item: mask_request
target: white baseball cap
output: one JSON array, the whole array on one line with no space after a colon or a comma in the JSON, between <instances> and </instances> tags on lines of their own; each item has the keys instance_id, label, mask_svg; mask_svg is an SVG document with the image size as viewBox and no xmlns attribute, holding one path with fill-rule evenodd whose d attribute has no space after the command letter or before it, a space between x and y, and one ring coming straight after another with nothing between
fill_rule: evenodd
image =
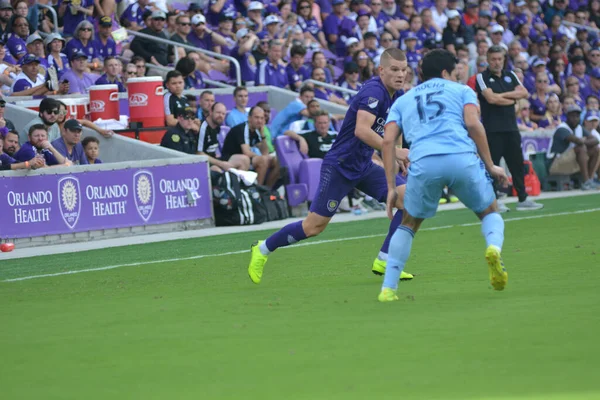
<instances>
[{"instance_id":1,"label":"white baseball cap","mask_svg":"<svg viewBox=\"0 0 600 400\"><path fill-rule=\"evenodd\" d=\"M450 19L457 18L457 17L460 18L460 13L456 10L448 10L446 13L446 14L449 20Z\"/></svg>"},{"instance_id":2,"label":"white baseball cap","mask_svg":"<svg viewBox=\"0 0 600 400\"><path fill-rule=\"evenodd\" d=\"M360 43L359 42L359 40L357 38L351 37L345 41L345 45L348 47L354 44Z\"/></svg>"},{"instance_id":3,"label":"white baseball cap","mask_svg":"<svg viewBox=\"0 0 600 400\"><path fill-rule=\"evenodd\" d=\"M491 33L496 33L501 32L499 33L504 33L504 28L500 25L494 25L491 29Z\"/></svg>"},{"instance_id":4,"label":"white baseball cap","mask_svg":"<svg viewBox=\"0 0 600 400\"><path fill-rule=\"evenodd\" d=\"M200 24L206 24L206 19L204 15L200 14L195 14L191 19L191 24L194 26L196 26Z\"/></svg>"},{"instance_id":5,"label":"white baseball cap","mask_svg":"<svg viewBox=\"0 0 600 400\"><path fill-rule=\"evenodd\" d=\"M258 11L263 10L263 5L261 2L257 1L251 1L247 9L249 11Z\"/></svg>"},{"instance_id":6,"label":"white baseball cap","mask_svg":"<svg viewBox=\"0 0 600 400\"><path fill-rule=\"evenodd\" d=\"M279 18L275 15L270 15L265 18L264 23L265 25L269 25L275 23L280 23Z\"/></svg>"}]
</instances>

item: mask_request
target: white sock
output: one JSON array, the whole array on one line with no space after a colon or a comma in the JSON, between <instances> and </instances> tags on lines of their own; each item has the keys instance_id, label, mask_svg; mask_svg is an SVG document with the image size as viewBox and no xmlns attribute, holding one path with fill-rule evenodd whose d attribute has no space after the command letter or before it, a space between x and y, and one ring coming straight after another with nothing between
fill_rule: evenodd
<instances>
[{"instance_id":1,"label":"white sock","mask_svg":"<svg viewBox=\"0 0 600 400\"><path fill-rule=\"evenodd\" d=\"M259 248L260 252L265 256L267 256L272 252L267 248L266 244L266 241L262 241L264 242L260 243Z\"/></svg>"},{"instance_id":2,"label":"white sock","mask_svg":"<svg viewBox=\"0 0 600 400\"><path fill-rule=\"evenodd\" d=\"M387 261L388 259L388 254L384 253L380 251L377 258L382 261Z\"/></svg>"}]
</instances>

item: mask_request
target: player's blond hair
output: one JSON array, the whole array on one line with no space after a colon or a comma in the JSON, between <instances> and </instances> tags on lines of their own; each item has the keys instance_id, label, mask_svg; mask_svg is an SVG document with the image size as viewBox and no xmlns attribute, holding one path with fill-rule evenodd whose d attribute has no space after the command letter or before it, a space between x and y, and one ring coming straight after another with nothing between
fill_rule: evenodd
<instances>
[{"instance_id":1,"label":"player's blond hair","mask_svg":"<svg viewBox=\"0 0 600 400\"><path fill-rule=\"evenodd\" d=\"M384 51L381 55L380 60L380 65L383 67L388 67L392 59L398 61L406 61L406 57L405 53L401 50L397 48L389 48Z\"/></svg>"}]
</instances>

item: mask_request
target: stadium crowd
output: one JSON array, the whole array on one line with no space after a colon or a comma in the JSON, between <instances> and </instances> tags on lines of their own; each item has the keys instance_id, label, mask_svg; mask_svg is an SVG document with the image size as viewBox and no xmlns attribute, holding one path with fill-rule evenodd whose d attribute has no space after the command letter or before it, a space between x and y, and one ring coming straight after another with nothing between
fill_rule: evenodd
<instances>
[{"instance_id":1,"label":"stadium crowd","mask_svg":"<svg viewBox=\"0 0 600 400\"><path fill-rule=\"evenodd\" d=\"M419 83L419 65L424 53L443 46L458 57L459 80L475 89L478 74L488 69L487 52L491 46L499 46L506 50L506 69L513 71L528 91L530 98L515 102L519 128L524 131L540 128L555 129L567 120L566 111L576 105L581 109L580 120L590 132L597 130L600 90L600 43L596 29L600 24L600 0L472 0L287 0L271 1L204 0L191 3L103 0L14 1L0 0L0 77L3 95L37 95L86 92L93 84L117 84L125 92L128 78L164 73L148 67L152 65L174 68L166 77L165 105L167 133L163 145L186 151L210 155L215 169L240 168L274 168L276 163L269 155L273 150L272 139L285 133L297 140L304 152L309 152L308 142L286 132L298 121L308 121L314 131L314 118L320 112L309 109L312 99L321 99L344 105L352 100L352 94L316 84L309 90L302 82L308 79L356 90L376 73L380 55L386 48L399 47L405 51L410 69L404 90ZM201 53L139 37L117 43L111 34L121 27L230 56L239 61L243 86L234 91L235 107L229 111L207 90L198 98L181 94L185 88L206 89L205 77L232 82L236 71L228 62ZM268 105L250 104L244 85L271 85L300 92L299 98L287 115L283 110L269 125ZM241 125L250 126L249 134L238 136L245 146L235 150L243 156L231 160L221 158L214 152L218 125L226 125L234 131ZM40 110L40 117L50 139L58 139L66 130L58 131L48 118L57 107ZM53 6L58 16L58 33L53 33L55 23L50 12L38 4ZM29 132L18 132L21 147L27 142ZM328 132L334 131L336 116L330 116ZM7 122L0 131L13 132ZM578 27L567 25L562 21L575 23ZM264 117L254 119L254 111ZM184 136L190 141L174 141ZM228 156L232 147L225 144ZM253 129L257 136L251 144Z\"/></svg>"}]
</instances>

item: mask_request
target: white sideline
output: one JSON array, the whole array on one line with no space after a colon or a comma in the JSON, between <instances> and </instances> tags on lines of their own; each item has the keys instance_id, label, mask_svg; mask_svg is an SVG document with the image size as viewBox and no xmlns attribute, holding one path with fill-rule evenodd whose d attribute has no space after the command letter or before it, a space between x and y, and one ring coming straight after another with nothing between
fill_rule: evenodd
<instances>
[{"instance_id":1,"label":"white sideline","mask_svg":"<svg viewBox=\"0 0 600 400\"><path fill-rule=\"evenodd\" d=\"M246 249L236 251L176 258L114 265L102 267L78 270L47 274L35 275L8 279L1 282L14 282L40 278L51 277L89 272L109 270L123 267L147 265L171 262L200 259L210 257L216 257L246 253L250 251ZM518 221L551 217L579 214L595 212L600 211L600 208L588 209L548 214L535 215L515 218L506 218L504 222ZM300 243L291 248L297 247L310 246L328 243L354 240L358 240L385 236L385 234L378 234L323 240ZM421 229L420 231L430 231L453 228L454 227L464 227L480 225L480 222L469 223L454 225L448 225ZM279 250L289 249L291 247L284 247Z\"/></svg>"}]
</instances>

